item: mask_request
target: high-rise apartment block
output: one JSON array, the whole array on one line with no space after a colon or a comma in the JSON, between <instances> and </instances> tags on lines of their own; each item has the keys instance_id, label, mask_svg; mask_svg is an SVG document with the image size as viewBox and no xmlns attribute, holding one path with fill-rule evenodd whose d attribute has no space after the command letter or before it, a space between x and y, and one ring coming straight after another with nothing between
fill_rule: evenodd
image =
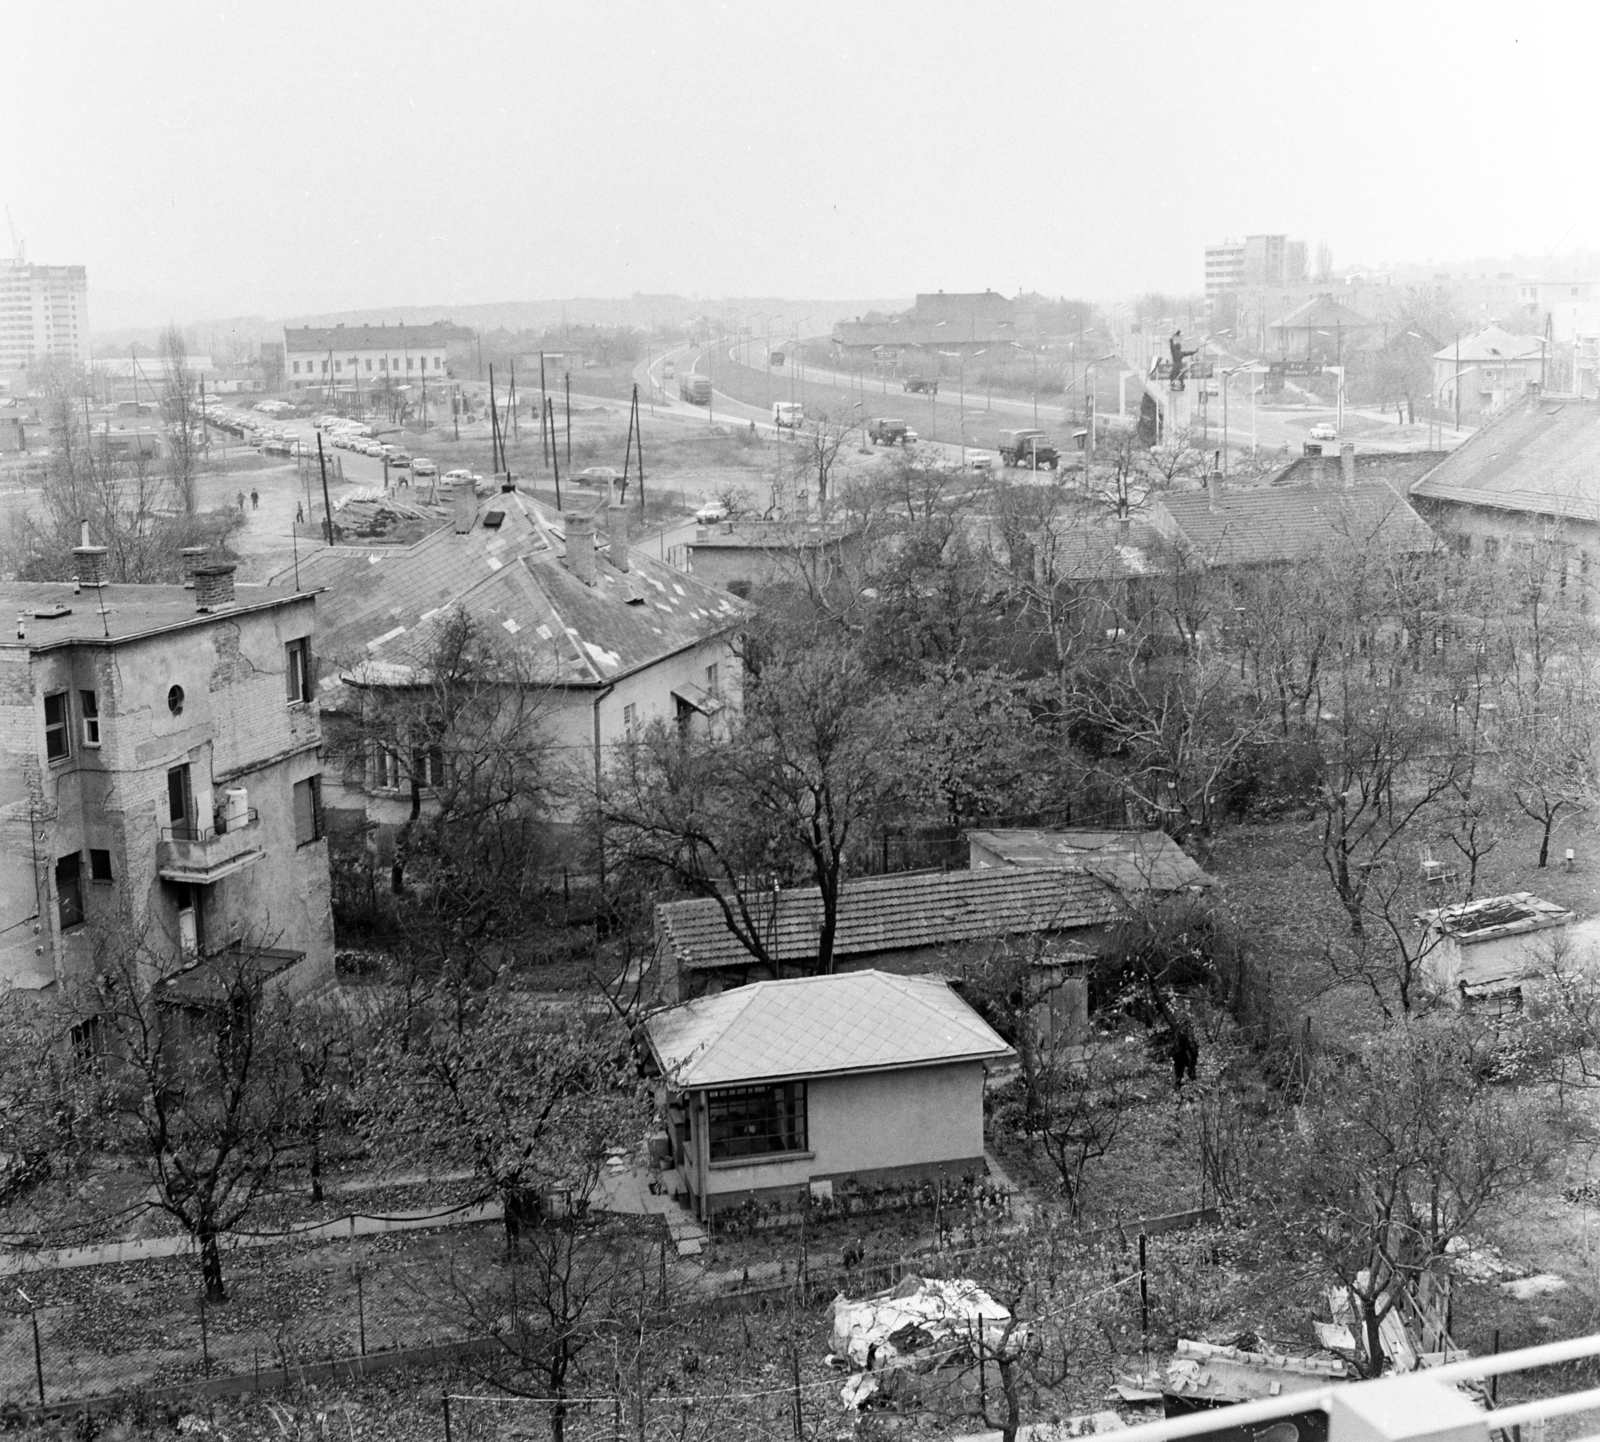
<instances>
[{"instance_id":1,"label":"high-rise apartment block","mask_svg":"<svg viewBox=\"0 0 1600 1442\"><path fill-rule=\"evenodd\" d=\"M1205 248L1206 296L1210 298L1251 286L1293 285L1304 281L1307 273L1307 249L1304 241L1292 241L1283 234L1248 235L1243 242L1228 241Z\"/></svg>"},{"instance_id":2,"label":"high-rise apartment block","mask_svg":"<svg viewBox=\"0 0 1600 1442\"><path fill-rule=\"evenodd\" d=\"M88 366L90 359L86 272L83 266L57 266L33 264L22 259L0 258L0 372L22 370L47 357Z\"/></svg>"}]
</instances>

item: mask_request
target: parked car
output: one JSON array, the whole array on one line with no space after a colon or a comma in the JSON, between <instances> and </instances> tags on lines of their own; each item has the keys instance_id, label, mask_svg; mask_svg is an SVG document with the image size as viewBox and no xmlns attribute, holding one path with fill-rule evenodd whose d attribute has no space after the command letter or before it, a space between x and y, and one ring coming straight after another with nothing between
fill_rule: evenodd
<instances>
[{"instance_id":1,"label":"parked car","mask_svg":"<svg viewBox=\"0 0 1600 1442\"><path fill-rule=\"evenodd\" d=\"M710 502L699 508L695 513L695 520L701 524L714 524L728 519L730 513L726 505L720 502Z\"/></svg>"},{"instance_id":2,"label":"parked car","mask_svg":"<svg viewBox=\"0 0 1600 1442\"><path fill-rule=\"evenodd\" d=\"M427 478L438 477L438 465L428 457L417 457L411 461L411 470L415 478Z\"/></svg>"},{"instance_id":3,"label":"parked car","mask_svg":"<svg viewBox=\"0 0 1600 1442\"><path fill-rule=\"evenodd\" d=\"M1335 426L1331 423L1324 421L1313 425L1309 433L1311 439L1319 441L1329 441L1338 439L1338 432Z\"/></svg>"},{"instance_id":4,"label":"parked car","mask_svg":"<svg viewBox=\"0 0 1600 1442\"><path fill-rule=\"evenodd\" d=\"M391 467L409 470L412 466L412 459L410 455L402 450L388 456L388 463Z\"/></svg>"}]
</instances>

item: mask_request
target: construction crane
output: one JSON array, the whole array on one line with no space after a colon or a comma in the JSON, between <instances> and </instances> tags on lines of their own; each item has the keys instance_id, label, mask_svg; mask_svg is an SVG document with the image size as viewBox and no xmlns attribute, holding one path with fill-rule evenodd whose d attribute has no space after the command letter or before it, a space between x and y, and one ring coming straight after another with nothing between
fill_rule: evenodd
<instances>
[{"instance_id":1,"label":"construction crane","mask_svg":"<svg viewBox=\"0 0 1600 1442\"><path fill-rule=\"evenodd\" d=\"M13 246L15 260L19 264L26 263L25 243L18 233L13 220L8 205L5 209L8 228Z\"/></svg>"}]
</instances>

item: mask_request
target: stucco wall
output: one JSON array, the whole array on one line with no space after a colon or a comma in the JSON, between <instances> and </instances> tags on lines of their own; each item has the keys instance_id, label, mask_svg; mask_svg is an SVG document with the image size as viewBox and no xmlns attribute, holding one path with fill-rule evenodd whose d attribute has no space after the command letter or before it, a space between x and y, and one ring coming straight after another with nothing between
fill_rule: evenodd
<instances>
[{"instance_id":1,"label":"stucco wall","mask_svg":"<svg viewBox=\"0 0 1600 1442\"><path fill-rule=\"evenodd\" d=\"M285 645L313 632L314 601L308 596L263 612L221 613L191 627L124 642L104 643L82 643L32 654L18 650L0 658L0 777L0 845L0 980L35 988L85 967L106 939L143 938L159 951L178 945L175 894L158 876L157 844L168 821L167 769L189 764L196 822L207 828L227 786L244 786L258 815L260 859L200 890L205 939L212 946L237 938L306 951L302 979L332 978L332 937L325 841L296 844L292 784L321 771L317 708L286 700ZM55 886L55 860L75 851L80 857L86 924L62 932ZM53 763L45 757L44 696L61 689L71 692L71 756ZM98 750L85 745L79 692L97 691L101 740ZM90 880L88 849L111 852L112 881ZM167 693L176 684L184 691L181 713L170 710Z\"/></svg>"},{"instance_id":2,"label":"stucco wall","mask_svg":"<svg viewBox=\"0 0 1600 1442\"><path fill-rule=\"evenodd\" d=\"M814 1179L872 1178L876 1174L971 1163L983 1158L983 1068L980 1062L956 1064L810 1080L807 1089L809 1155L761 1162L713 1163L708 1170L708 1183L703 1189L694 1167L689 1168L691 1189L725 1200L761 1191L802 1187ZM695 1127L703 1127L703 1104L697 1104Z\"/></svg>"}]
</instances>

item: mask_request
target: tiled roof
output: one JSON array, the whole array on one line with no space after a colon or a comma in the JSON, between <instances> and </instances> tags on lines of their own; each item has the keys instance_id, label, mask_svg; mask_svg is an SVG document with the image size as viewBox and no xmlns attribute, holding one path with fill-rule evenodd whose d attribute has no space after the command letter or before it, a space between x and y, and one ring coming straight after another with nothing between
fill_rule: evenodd
<instances>
[{"instance_id":1,"label":"tiled roof","mask_svg":"<svg viewBox=\"0 0 1600 1442\"><path fill-rule=\"evenodd\" d=\"M1437 543L1433 532L1389 484L1379 481L1357 483L1353 488L1298 486L1224 490L1213 508L1207 491L1165 493L1153 501L1153 514L1158 528L1171 528L1174 538L1190 548L1203 563L1215 565L1272 563L1294 560L1322 546L1350 540L1415 553L1427 551Z\"/></svg>"},{"instance_id":2,"label":"tiled roof","mask_svg":"<svg viewBox=\"0 0 1600 1442\"><path fill-rule=\"evenodd\" d=\"M658 1063L673 1084L685 1090L791 1078L873 1071L1007 1057L1011 1049L942 979L894 976L871 970L845 974L761 982L691 1001L650 1017L645 1028Z\"/></svg>"},{"instance_id":3,"label":"tiled roof","mask_svg":"<svg viewBox=\"0 0 1600 1442\"><path fill-rule=\"evenodd\" d=\"M496 494L481 502L473 529L458 535L449 521L409 548L334 546L299 559L300 586L326 588L318 603L318 652L333 663L377 681L410 679L425 665L455 606L514 637L535 678L550 684L587 686L611 680L671 655L737 623L747 613L743 602L630 548L628 571L618 571L600 549L594 558L595 586L585 585L566 568L564 530L560 516L518 492ZM501 522L490 530L481 521L492 512L501 512ZM273 578L276 586L292 584L292 570Z\"/></svg>"},{"instance_id":4,"label":"tiled roof","mask_svg":"<svg viewBox=\"0 0 1600 1442\"><path fill-rule=\"evenodd\" d=\"M1160 831L1107 831L1072 828L1055 830L1035 829L974 830L967 833L970 841L1011 866L1079 870L1094 876L1126 895L1143 891L1170 892L1190 887L1209 887L1215 881L1170 838Z\"/></svg>"},{"instance_id":5,"label":"tiled roof","mask_svg":"<svg viewBox=\"0 0 1600 1442\"><path fill-rule=\"evenodd\" d=\"M1424 500L1443 500L1502 510L1600 522L1600 405L1549 399L1536 406L1517 406L1480 430L1411 488L1411 495Z\"/></svg>"},{"instance_id":6,"label":"tiled roof","mask_svg":"<svg viewBox=\"0 0 1600 1442\"><path fill-rule=\"evenodd\" d=\"M1376 329L1379 323L1357 312L1328 295L1318 295L1297 307L1279 320L1271 323L1275 328L1296 329L1315 327L1336 326L1348 330Z\"/></svg>"},{"instance_id":7,"label":"tiled roof","mask_svg":"<svg viewBox=\"0 0 1600 1442\"><path fill-rule=\"evenodd\" d=\"M1440 362L1500 362L1508 360L1537 360L1545 347L1540 337L1513 334L1497 326L1490 326L1470 337L1465 337L1460 341L1459 352L1454 342L1434 353L1433 360Z\"/></svg>"},{"instance_id":8,"label":"tiled roof","mask_svg":"<svg viewBox=\"0 0 1600 1442\"><path fill-rule=\"evenodd\" d=\"M335 356L348 351L437 349L451 341L471 337L471 331L448 322L437 322L427 325L343 325L331 327L285 328L285 353L295 355L307 353L327 355L331 350Z\"/></svg>"},{"instance_id":9,"label":"tiled roof","mask_svg":"<svg viewBox=\"0 0 1600 1442\"><path fill-rule=\"evenodd\" d=\"M889 875L845 883L841 890L834 954L838 958L868 957L881 952L1106 924L1124 915L1116 890L1088 873L993 868L981 870ZM752 956L727 926L720 906L713 898L665 903L657 907L657 932L672 948L681 967L698 970L750 964ZM820 894L816 887L778 891L775 912L770 893L751 899L751 912L762 920L765 947L779 961L803 962L816 956L822 913Z\"/></svg>"}]
</instances>

